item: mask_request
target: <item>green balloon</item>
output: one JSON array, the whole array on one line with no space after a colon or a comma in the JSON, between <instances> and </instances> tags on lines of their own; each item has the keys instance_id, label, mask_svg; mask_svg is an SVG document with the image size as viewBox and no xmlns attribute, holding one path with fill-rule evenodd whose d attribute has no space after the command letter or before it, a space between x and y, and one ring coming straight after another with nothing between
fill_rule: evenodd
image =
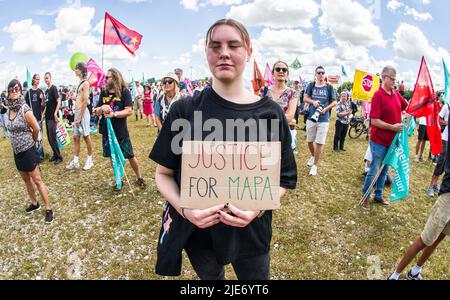
<instances>
[{"instance_id":1,"label":"green balloon","mask_svg":"<svg viewBox=\"0 0 450 300\"><path fill-rule=\"evenodd\" d=\"M88 62L88 58L86 54L79 52L73 54L70 60L70 66L73 71L75 70L76 65L78 62L82 62L86 63Z\"/></svg>"}]
</instances>

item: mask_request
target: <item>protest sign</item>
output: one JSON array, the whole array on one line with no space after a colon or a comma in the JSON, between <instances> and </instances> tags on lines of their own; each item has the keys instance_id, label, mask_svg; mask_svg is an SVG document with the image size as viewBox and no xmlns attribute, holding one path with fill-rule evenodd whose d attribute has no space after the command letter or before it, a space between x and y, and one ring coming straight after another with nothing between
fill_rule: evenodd
<instances>
[{"instance_id":1,"label":"protest sign","mask_svg":"<svg viewBox=\"0 0 450 300\"><path fill-rule=\"evenodd\" d=\"M355 100L371 102L373 96L380 86L380 82L379 77L359 70L356 70L354 79L354 83L352 91L352 99Z\"/></svg>"}]
</instances>

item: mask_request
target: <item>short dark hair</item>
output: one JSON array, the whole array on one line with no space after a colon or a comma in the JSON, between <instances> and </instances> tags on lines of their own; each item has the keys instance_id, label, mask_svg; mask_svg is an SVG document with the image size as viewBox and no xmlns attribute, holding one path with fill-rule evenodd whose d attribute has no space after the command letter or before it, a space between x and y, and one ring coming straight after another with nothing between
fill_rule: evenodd
<instances>
[{"instance_id":1,"label":"short dark hair","mask_svg":"<svg viewBox=\"0 0 450 300\"><path fill-rule=\"evenodd\" d=\"M50 72L46 72L44 76L44 77L48 75L49 75L50 78L52 78L52 76Z\"/></svg>"},{"instance_id":2,"label":"short dark hair","mask_svg":"<svg viewBox=\"0 0 450 300\"><path fill-rule=\"evenodd\" d=\"M19 86L21 93L23 89L21 84L19 80L15 79L14 79L10 81L7 88L8 92L8 97L9 95L9 90L17 85Z\"/></svg>"},{"instance_id":3,"label":"short dark hair","mask_svg":"<svg viewBox=\"0 0 450 300\"><path fill-rule=\"evenodd\" d=\"M320 69L324 70L325 72L325 68L322 66L318 66L317 68L316 66L315 72L316 72Z\"/></svg>"}]
</instances>

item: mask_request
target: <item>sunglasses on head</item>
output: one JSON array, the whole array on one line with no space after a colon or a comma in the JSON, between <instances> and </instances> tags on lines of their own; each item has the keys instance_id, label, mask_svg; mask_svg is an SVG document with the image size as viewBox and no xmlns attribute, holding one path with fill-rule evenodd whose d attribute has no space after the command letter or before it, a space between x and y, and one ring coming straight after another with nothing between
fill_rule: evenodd
<instances>
[{"instance_id":1,"label":"sunglasses on head","mask_svg":"<svg viewBox=\"0 0 450 300\"><path fill-rule=\"evenodd\" d=\"M21 91L20 87L17 85L8 89L9 93L17 93Z\"/></svg>"},{"instance_id":2,"label":"sunglasses on head","mask_svg":"<svg viewBox=\"0 0 450 300\"><path fill-rule=\"evenodd\" d=\"M163 85L172 84L175 82L173 80L166 80L161 83L165 84Z\"/></svg>"},{"instance_id":3,"label":"sunglasses on head","mask_svg":"<svg viewBox=\"0 0 450 300\"><path fill-rule=\"evenodd\" d=\"M280 73L281 72L286 73L289 71L287 70L289 69L285 68L276 67L275 70L276 72Z\"/></svg>"}]
</instances>

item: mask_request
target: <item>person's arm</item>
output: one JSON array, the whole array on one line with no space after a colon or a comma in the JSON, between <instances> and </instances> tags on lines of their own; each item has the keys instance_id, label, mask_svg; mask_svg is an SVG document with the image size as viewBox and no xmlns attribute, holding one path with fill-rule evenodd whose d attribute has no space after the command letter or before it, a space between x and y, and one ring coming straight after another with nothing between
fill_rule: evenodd
<instances>
[{"instance_id":1,"label":"person's arm","mask_svg":"<svg viewBox=\"0 0 450 300\"><path fill-rule=\"evenodd\" d=\"M297 108L298 104L298 100L297 98L293 98L289 103L289 105L288 109L285 114L286 118L289 124L295 117L295 115Z\"/></svg>"},{"instance_id":2,"label":"person's arm","mask_svg":"<svg viewBox=\"0 0 450 300\"><path fill-rule=\"evenodd\" d=\"M57 123L58 121L58 113L61 106L61 100L59 96L59 94L56 88L54 88L53 92L55 98L56 96L56 108L54 114L54 118Z\"/></svg>"},{"instance_id":3,"label":"person's arm","mask_svg":"<svg viewBox=\"0 0 450 300\"><path fill-rule=\"evenodd\" d=\"M372 117L371 121L371 125L376 127L380 129L396 132L401 132L403 128L403 124L401 123L395 124L393 125L385 122L380 119L373 119Z\"/></svg>"},{"instance_id":4,"label":"person's arm","mask_svg":"<svg viewBox=\"0 0 450 300\"><path fill-rule=\"evenodd\" d=\"M440 125L443 126L447 126L448 124L448 120L447 122L444 118L440 117Z\"/></svg>"},{"instance_id":5,"label":"person's arm","mask_svg":"<svg viewBox=\"0 0 450 300\"><path fill-rule=\"evenodd\" d=\"M218 212L225 207L222 205L218 205L208 209L202 210L182 209L180 206L181 199L180 198L180 190L175 180L175 171L157 164L155 175L155 180L157 187L161 194L174 208L180 215L184 217L194 225L200 228L208 228L220 223Z\"/></svg>"},{"instance_id":6,"label":"person's arm","mask_svg":"<svg viewBox=\"0 0 450 300\"><path fill-rule=\"evenodd\" d=\"M80 126L81 120L81 119L84 115L86 108L87 110L89 95L89 84L86 80L81 87L82 91L81 100L81 105L79 118L76 120L75 121L76 127Z\"/></svg>"},{"instance_id":7,"label":"person's arm","mask_svg":"<svg viewBox=\"0 0 450 300\"><path fill-rule=\"evenodd\" d=\"M30 109L29 111L25 113L25 119L28 125L31 129L32 131L33 139L35 142L39 142L40 127L32 111Z\"/></svg>"},{"instance_id":8,"label":"person's arm","mask_svg":"<svg viewBox=\"0 0 450 300\"><path fill-rule=\"evenodd\" d=\"M321 115L323 115L329 111L337 105L337 101L333 101L333 102L322 110Z\"/></svg>"},{"instance_id":9,"label":"person's arm","mask_svg":"<svg viewBox=\"0 0 450 300\"><path fill-rule=\"evenodd\" d=\"M304 102L311 105L314 105L316 108L320 106L320 101L316 101L312 100L308 92L310 92L310 88L309 86L304 95Z\"/></svg>"}]
</instances>

